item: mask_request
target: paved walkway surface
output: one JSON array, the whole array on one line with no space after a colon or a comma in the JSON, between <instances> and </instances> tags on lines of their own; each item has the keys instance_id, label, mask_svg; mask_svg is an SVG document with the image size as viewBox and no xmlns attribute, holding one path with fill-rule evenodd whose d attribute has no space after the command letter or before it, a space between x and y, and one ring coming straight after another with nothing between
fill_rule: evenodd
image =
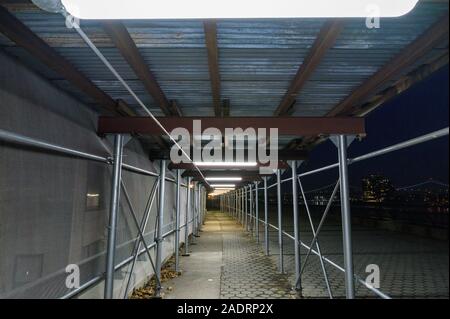
<instances>
[{"instance_id":1,"label":"paved walkway surface","mask_svg":"<svg viewBox=\"0 0 450 319\"><path fill-rule=\"evenodd\" d=\"M354 266L355 274L364 279L370 274L366 272L367 265L378 265L380 272L380 290L394 298L449 298L449 242L427 238L409 234L377 229L360 225L352 224ZM342 229L338 212L335 217L332 213L325 224L319 237L322 253L331 260L342 266L343 262L342 243ZM303 298L329 298L318 256L312 255L302 277ZM345 298L344 274L326 263L326 267L334 298ZM295 283L294 266L294 241L287 236L283 236L284 244L284 258L285 270L288 274L291 284ZM301 240L309 245L313 237L305 212L301 206L300 211L300 228ZM274 262L278 262L278 235L276 230L270 228L270 254ZM288 233L293 234L293 224L291 211L285 210L283 216L283 229ZM356 297L361 298L379 298L362 285L356 282ZM276 225L276 211L270 211L269 222ZM307 249L301 248L302 263L306 257ZM264 227L260 223L260 238L264 237ZM314 222L316 228L321 215L317 215Z\"/></svg>"},{"instance_id":2,"label":"paved walkway surface","mask_svg":"<svg viewBox=\"0 0 450 319\"><path fill-rule=\"evenodd\" d=\"M173 288L166 298L297 298L290 293L295 281L293 240L284 235L284 252L283 256L286 275L278 275L277 265L279 257L277 231L270 228L270 257L263 255L264 227L260 224L260 244L256 243L252 234L247 232L229 216L219 213L210 213L196 246L191 247L192 252L190 257L182 257L181 264L183 275L165 285ZM366 267L372 264L379 266L381 286L380 290L395 298L449 298L449 241L441 241L407 234L381 230L353 224L353 246L355 273L362 279L367 278ZM338 265L343 265L341 225L338 218L329 218L321 233L320 242L323 254ZM329 298L318 258L312 254L302 278L303 298ZM344 274L326 263L326 268L334 298L345 298ZM312 238L312 233L304 213L300 213L301 240L309 244ZM356 283L356 294L358 298L379 298L365 287ZM292 233L292 220L290 212L283 214L283 229L288 233ZM277 224L276 214L270 212L269 220L270 224ZM302 247L301 254L303 263L307 251ZM319 220L314 220L316 226Z\"/></svg>"},{"instance_id":3,"label":"paved walkway surface","mask_svg":"<svg viewBox=\"0 0 450 319\"><path fill-rule=\"evenodd\" d=\"M201 233L201 237L196 239L196 245L190 247L191 252L189 257L182 257L180 263L183 275L165 283L165 298L170 299L261 299L267 298L294 299L299 296L291 291L291 286L286 275L278 274L275 263L271 258L264 255L261 245L256 243L250 234L246 233L238 223L226 214L212 212L207 215L206 221Z\"/></svg>"}]
</instances>

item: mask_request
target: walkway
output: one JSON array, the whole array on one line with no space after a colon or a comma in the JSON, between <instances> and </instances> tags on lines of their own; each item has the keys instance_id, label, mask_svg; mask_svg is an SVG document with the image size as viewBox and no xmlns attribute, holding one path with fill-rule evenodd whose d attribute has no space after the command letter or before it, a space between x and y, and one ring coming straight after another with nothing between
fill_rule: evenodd
<instances>
[{"instance_id":1,"label":"walkway","mask_svg":"<svg viewBox=\"0 0 450 319\"><path fill-rule=\"evenodd\" d=\"M275 263L268 257L264 255L261 247L230 217L221 213L213 212L208 214L201 237L196 239L196 245L191 246L191 253L189 257L182 257L180 265L183 272L182 276L165 283L165 298L170 299L250 299L262 299L266 298L289 299L297 298L296 294L291 291L287 276L278 274Z\"/></svg>"}]
</instances>

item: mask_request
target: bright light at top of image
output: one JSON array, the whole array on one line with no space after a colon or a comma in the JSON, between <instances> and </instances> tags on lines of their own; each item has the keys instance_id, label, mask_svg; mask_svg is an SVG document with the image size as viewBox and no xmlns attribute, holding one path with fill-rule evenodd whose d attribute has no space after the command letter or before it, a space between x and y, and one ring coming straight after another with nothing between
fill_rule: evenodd
<instances>
[{"instance_id":1,"label":"bright light at top of image","mask_svg":"<svg viewBox=\"0 0 450 319\"><path fill-rule=\"evenodd\" d=\"M378 17L398 17L408 13L417 5L418 0L219 0L136 0L61 0L69 14L81 19L197 19L220 18L318 18L363 17L371 16L373 8L377 8Z\"/></svg>"}]
</instances>

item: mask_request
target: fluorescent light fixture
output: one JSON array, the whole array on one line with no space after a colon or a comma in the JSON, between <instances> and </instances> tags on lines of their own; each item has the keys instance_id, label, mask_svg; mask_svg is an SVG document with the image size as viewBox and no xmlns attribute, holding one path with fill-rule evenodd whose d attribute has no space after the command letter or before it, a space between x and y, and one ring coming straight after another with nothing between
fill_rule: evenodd
<instances>
[{"instance_id":1,"label":"fluorescent light fixture","mask_svg":"<svg viewBox=\"0 0 450 319\"><path fill-rule=\"evenodd\" d=\"M255 162L197 162L193 163L197 166L202 167L208 166L219 167L253 167L259 165Z\"/></svg>"},{"instance_id":2,"label":"fluorescent light fixture","mask_svg":"<svg viewBox=\"0 0 450 319\"><path fill-rule=\"evenodd\" d=\"M205 177L206 181L210 181L215 182L219 181L226 182L238 181L242 181L242 177Z\"/></svg>"},{"instance_id":3,"label":"fluorescent light fixture","mask_svg":"<svg viewBox=\"0 0 450 319\"><path fill-rule=\"evenodd\" d=\"M140 0L60 0L71 15L81 19L199 19L222 18L324 18L355 17L372 17L375 9L378 17L398 17L406 14L414 8L419 0L219 0L164 0L158 1Z\"/></svg>"},{"instance_id":4,"label":"fluorescent light fixture","mask_svg":"<svg viewBox=\"0 0 450 319\"><path fill-rule=\"evenodd\" d=\"M234 188L237 186L234 184L211 184L213 185L209 185L213 188Z\"/></svg>"}]
</instances>

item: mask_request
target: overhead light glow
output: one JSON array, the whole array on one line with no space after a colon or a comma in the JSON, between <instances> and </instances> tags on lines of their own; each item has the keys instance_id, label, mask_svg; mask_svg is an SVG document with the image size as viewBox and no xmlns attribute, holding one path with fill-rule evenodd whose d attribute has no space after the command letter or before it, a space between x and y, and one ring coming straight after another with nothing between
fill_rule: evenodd
<instances>
[{"instance_id":1,"label":"overhead light glow","mask_svg":"<svg viewBox=\"0 0 450 319\"><path fill-rule=\"evenodd\" d=\"M211 184L213 185L209 185L213 188L234 188L237 186L234 184Z\"/></svg>"},{"instance_id":2,"label":"overhead light glow","mask_svg":"<svg viewBox=\"0 0 450 319\"><path fill-rule=\"evenodd\" d=\"M220 181L225 182L242 181L242 178L240 177L205 177L206 181L210 181L215 182Z\"/></svg>"},{"instance_id":3,"label":"overhead light glow","mask_svg":"<svg viewBox=\"0 0 450 319\"><path fill-rule=\"evenodd\" d=\"M206 0L165 0L161 1L141 0L61 0L69 14L81 19L199 19L222 18L324 18L355 17L372 17L375 9L378 17L398 17L406 14L414 8L419 0L224 0L220 1Z\"/></svg>"},{"instance_id":4,"label":"overhead light glow","mask_svg":"<svg viewBox=\"0 0 450 319\"><path fill-rule=\"evenodd\" d=\"M206 167L204 166L223 167L253 167L259 165L255 162L195 162L194 164L197 166L202 167L200 166Z\"/></svg>"}]
</instances>

